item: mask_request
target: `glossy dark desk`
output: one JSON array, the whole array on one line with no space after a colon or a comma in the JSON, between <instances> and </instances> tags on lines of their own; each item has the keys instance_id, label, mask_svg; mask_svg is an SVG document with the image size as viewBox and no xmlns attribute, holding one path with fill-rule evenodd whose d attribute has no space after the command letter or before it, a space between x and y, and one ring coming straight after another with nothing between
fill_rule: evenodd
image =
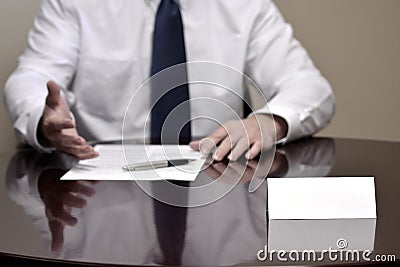
<instances>
[{"instance_id":1,"label":"glossy dark desk","mask_svg":"<svg viewBox=\"0 0 400 267\"><path fill-rule=\"evenodd\" d=\"M253 194L248 193L248 180L244 179L225 197L206 206L194 208L176 208L155 201L141 190L135 182L102 182L95 184L85 183L83 187L74 182L62 182L57 180L68 167L54 155L40 155L28 148L0 156L0 172L4 180L0 184L0 265L20 265L38 261L43 266L78 264L77 265L188 265L204 266L231 265L254 265L289 264L294 265L351 264L346 262L279 262L258 261L256 253L268 243L268 238L273 234L287 238L284 233L269 233L266 203L266 182ZM400 260L400 174L400 143L338 139L307 139L279 148L270 176L279 177L369 176L375 176L377 207L377 220L372 224L374 228L359 229L357 221L348 221L344 224L339 220L330 222L330 231L354 232L355 239L372 238L373 255L395 255L396 260ZM326 240L329 235L324 235L324 229L315 229L315 223L304 221L305 225L310 224L307 230L314 239L334 245L337 240ZM224 166L220 164L202 173L200 180L207 182L215 179ZM81 194L68 194L72 190L80 190ZM70 208L67 204L82 208ZM355 229L340 229L345 226ZM293 242L299 242L294 235Z\"/></svg>"}]
</instances>

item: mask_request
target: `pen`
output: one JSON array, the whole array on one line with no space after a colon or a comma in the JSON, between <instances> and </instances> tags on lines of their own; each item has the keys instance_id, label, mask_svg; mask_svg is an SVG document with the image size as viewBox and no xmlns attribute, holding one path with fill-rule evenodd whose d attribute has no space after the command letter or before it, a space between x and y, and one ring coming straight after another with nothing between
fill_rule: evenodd
<instances>
[{"instance_id":1,"label":"pen","mask_svg":"<svg viewBox=\"0 0 400 267\"><path fill-rule=\"evenodd\" d=\"M152 161L137 163L129 164L122 166L122 169L126 171L131 171L148 170L158 168L170 167L183 165L187 164L192 161L194 161L194 159L173 159L171 160L164 160Z\"/></svg>"}]
</instances>

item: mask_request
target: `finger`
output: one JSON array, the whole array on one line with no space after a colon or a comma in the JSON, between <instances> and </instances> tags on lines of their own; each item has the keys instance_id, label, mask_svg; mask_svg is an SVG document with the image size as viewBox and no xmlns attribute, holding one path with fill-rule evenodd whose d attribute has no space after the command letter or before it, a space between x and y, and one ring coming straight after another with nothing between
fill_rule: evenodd
<instances>
[{"instance_id":1,"label":"finger","mask_svg":"<svg viewBox=\"0 0 400 267\"><path fill-rule=\"evenodd\" d=\"M200 140L193 141L189 143L190 148L197 151L201 151L206 150L211 151L212 149L215 145L214 141L208 137ZM211 146L211 150L210 148ZM207 144L208 143L210 144Z\"/></svg>"},{"instance_id":2,"label":"finger","mask_svg":"<svg viewBox=\"0 0 400 267\"><path fill-rule=\"evenodd\" d=\"M209 165L206 169L205 172L206 170L207 175L211 177L213 179L218 179L220 177L221 173L215 169L213 165Z\"/></svg>"},{"instance_id":3,"label":"finger","mask_svg":"<svg viewBox=\"0 0 400 267\"><path fill-rule=\"evenodd\" d=\"M59 221L65 225L73 226L77 224L78 223L78 219L74 217L68 212L63 209L57 214L56 213L57 217L58 221Z\"/></svg>"},{"instance_id":4,"label":"finger","mask_svg":"<svg viewBox=\"0 0 400 267\"><path fill-rule=\"evenodd\" d=\"M214 155L214 160L219 161L221 161L229 152L234 144L232 144L231 139L228 137L226 137L220 144L217 149Z\"/></svg>"},{"instance_id":5,"label":"finger","mask_svg":"<svg viewBox=\"0 0 400 267\"><path fill-rule=\"evenodd\" d=\"M219 144L228 134L224 126L221 126L209 136L205 139L209 139L213 142L202 142L202 146L200 147L200 151L204 154L209 154L216 144Z\"/></svg>"},{"instance_id":6,"label":"finger","mask_svg":"<svg viewBox=\"0 0 400 267\"><path fill-rule=\"evenodd\" d=\"M86 140L83 138L77 135L64 135L64 136L61 141L63 146L67 147L72 146L82 146L86 145Z\"/></svg>"},{"instance_id":7,"label":"finger","mask_svg":"<svg viewBox=\"0 0 400 267\"><path fill-rule=\"evenodd\" d=\"M215 163L212 165L215 170L220 173L220 176L227 170L228 166L227 164L219 162L220 163Z\"/></svg>"},{"instance_id":8,"label":"finger","mask_svg":"<svg viewBox=\"0 0 400 267\"><path fill-rule=\"evenodd\" d=\"M198 146L200 151L201 151L202 155L205 156L209 155L212 151L215 151L216 147L216 143L212 139L208 137L201 140L200 141Z\"/></svg>"},{"instance_id":9,"label":"finger","mask_svg":"<svg viewBox=\"0 0 400 267\"><path fill-rule=\"evenodd\" d=\"M230 183L239 181L241 179L244 172L244 166L238 167L240 168L234 167L232 166L237 164L235 163L229 163L229 165L222 163L216 163L212 165L217 171L221 173L220 178L219 176L220 181L222 181Z\"/></svg>"},{"instance_id":10,"label":"finger","mask_svg":"<svg viewBox=\"0 0 400 267\"><path fill-rule=\"evenodd\" d=\"M269 177L282 177L287 173L288 167L288 162L286 156L278 152L276 152L275 155L270 171L269 175L271 176Z\"/></svg>"},{"instance_id":11,"label":"finger","mask_svg":"<svg viewBox=\"0 0 400 267\"><path fill-rule=\"evenodd\" d=\"M56 118L58 119L52 119L44 123L44 126L48 129L46 130L50 131L58 132L64 129L70 129L75 127L73 121L70 119L60 118Z\"/></svg>"},{"instance_id":12,"label":"finger","mask_svg":"<svg viewBox=\"0 0 400 267\"><path fill-rule=\"evenodd\" d=\"M60 89L58 85L53 81L50 81L47 83L48 95L46 99L46 105L53 107L57 105L59 103L60 99Z\"/></svg>"},{"instance_id":13,"label":"finger","mask_svg":"<svg viewBox=\"0 0 400 267\"><path fill-rule=\"evenodd\" d=\"M84 159L88 159L97 157L99 155L98 152L95 151L93 147L86 145L84 146L75 146L63 147L59 150L63 150L62 151L72 155L82 160Z\"/></svg>"},{"instance_id":14,"label":"finger","mask_svg":"<svg viewBox=\"0 0 400 267\"><path fill-rule=\"evenodd\" d=\"M85 200L70 193L69 194L65 194L62 199L62 203L67 206L70 207L77 208L81 209L85 207L87 203L86 200Z\"/></svg>"},{"instance_id":15,"label":"finger","mask_svg":"<svg viewBox=\"0 0 400 267\"><path fill-rule=\"evenodd\" d=\"M262 146L260 141L254 143L246 154L245 157L250 160L254 159L261 151Z\"/></svg>"},{"instance_id":16,"label":"finger","mask_svg":"<svg viewBox=\"0 0 400 267\"><path fill-rule=\"evenodd\" d=\"M228 166L229 166L230 172L236 176L232 177L235 178L243 176L244 173L248 165L237 162L230 162Z\"/></svg>"},{"instance_id":17,"label":"finger","mask_svg":"<svg viewBox=\"0 0 400 267\"><path fill-rule=\"evenodd\" d=\"M62 147L56 147L57 150L64 153L68 154L80 160L90 159L95 158L99 155L97 152L86 152L85 148L71 147L64 147L60 146Z\"/></svg>"},{"instance_id":18,"label":"finger","mask_svg":"<svg viewBox=\"0 0 400 267\"><path fill-rule=\"evenodd\" d=\"M57 205L57 207L51 209L51 212L48 208L47 213L52 215L51 216L50 218L53 220L55 220L65 225L73 226L78 222L77 218L73 217L70 213L71 212L67 212L62 205Z\"/></svg>"},{"instance_id":19,"label":"finger","mask_svg":"<svg viewBox=\"0 0 400 267\"><path fill-rule=\"evenodd\" d=\"M95 158L99 156L99 153L95 151L91 153L90 154L74 156L80 160L84 160L91 159Z\"/></svg>"},{"instance_id":20,"label":"finger","mask_svg":"<svg viewBox=\"0 0 400 267\"><path fill-rule=\"evenodd\" d=\"M250 182L253 178L255 174L255 170L249 166L246 166L246 167L242 176L241 182L243 183Z\"/></svg>"},{"instance_id":21,"label":"finger","mask_svg":"<svg viewBox=\"0 0 400 267\"><path fill-rule=\"evenodd\" d=\"M249 147L249 142L247 138L248 137L244 137L240 139L232 150L229 156L228 157L229 160L236 161Z\"/></svg>"},{"instance_id":22,"label":"finger","mask_svg":"<svg viewBox=\"0 0 400 267\"><path fill-rule=\"evenodd\" d=\"M51 246L51 250L54 252L59 252L61 249L63 245L64 241L64 237L63 233L64 229L65 226L61 223L58 221L49 221L49 228L51 233L52 239Z\"/></svg>"},{"instance_id":23,"label":"finger","mask_svg":"<svg viewBox=\"0 0 400 267\"><path fill-rule=\"evenodd\" d=\"M69 188L71 192L84 195L90 197L91 197L95 194L95 190L87 186L86 186L78 181L78 182L71 183Z\"/></svg>"},{"instance_id":24,"label":"finger","mask_svg":"<svg viewBox=\"0 0 400 267\"><path fill-rule=\"evenodd\" d=\"M247 165L254 170L256 170L256 169L258 165L258 161L256 160L251 160L247 162Z\"/></svg>"},{"instance_id":25,"label":"finger","mask_svg":"<svg viewBox=\"0 0 400 267\"><path fill-rule=\"evenodd\" d=\"M196 140L198 141L193 141L189 143L189 147L193 150L198 151L200 150L200 146L199 148L201 140Z\"/></svg>"}]
</instances>

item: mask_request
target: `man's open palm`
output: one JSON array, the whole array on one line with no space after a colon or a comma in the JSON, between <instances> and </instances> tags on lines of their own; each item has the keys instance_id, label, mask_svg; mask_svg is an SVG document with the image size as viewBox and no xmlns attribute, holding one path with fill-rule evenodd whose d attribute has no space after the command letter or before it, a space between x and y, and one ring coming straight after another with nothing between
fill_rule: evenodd
<instances>
[{"instance_id":1,"label":"man's open palm","mask_svg":"<svg viewBox=\"0 0 400 267\"><path fill-rule=\"evenodd\" d=\"M97 157L98 153L90 146L86 144L86 140L79 135L70 114L70 110L66 102L63 97L61 97L59 86L53 81L49 81L47 84L48 94L44 111L41 119L39 125L38 133L39 141L43 146L53 147L62 152L70 154L80 159L87 159Z\"/></svg>"}]
</instances>

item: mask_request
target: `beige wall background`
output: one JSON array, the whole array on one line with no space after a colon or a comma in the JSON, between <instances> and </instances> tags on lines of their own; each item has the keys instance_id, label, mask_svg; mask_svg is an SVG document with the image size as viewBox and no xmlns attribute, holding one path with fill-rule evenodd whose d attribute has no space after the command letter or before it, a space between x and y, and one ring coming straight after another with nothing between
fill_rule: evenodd
<instances>
[{"instance_id":1,"label":"beige wall background","mask_svg":"<svg viewBox=\"0 0 400 267\"><path fill-rule=\"evenodd\" d=\"M336 114L330 126L320 134L331 136L400 141L400 66L400 0L275 0L283 14L294 27L296 35L308 50L317 65L332 84L337 100Z\"/></svg>"},{"instance_id":2,"label":"beige wall background","mask_svg":"<svg viewBox=\"0 0 400 267\"><path fill-rule=\"evenodd\" d=\"M11 151L16 147L16 140L4 105L3 96L3 88L7 78L16 67L17 65L17 57L23 52L26 45L27 34L33 23L33 19L37 11L40 1L41 0L0 0L0 82L0 90L1 94L0 107L0 152Z\"/></svg>"},{"instance_id":3,"label":"beige wall background","mask_svg":"<svg viewBox=\"0 0 400 267\"><path fill-rule=\"evenodd\" d=\"M277 4L289 23L293 25L296 36L303 44L309 52L315 63L332 84L337 100L337 108L335 117L329 127L318 134L323 136L344 137L400 141L400 103L400 32L398 28L400 24L400 0L275 0ZM3 87L7 77L17 65L17 57L23 52L26 43L26 38L39 4L40 0L0 0L0 86ZM2 100L0 106L0 152L9 151L15 147L16 142Z\"/></svg>"}]
</instances>

